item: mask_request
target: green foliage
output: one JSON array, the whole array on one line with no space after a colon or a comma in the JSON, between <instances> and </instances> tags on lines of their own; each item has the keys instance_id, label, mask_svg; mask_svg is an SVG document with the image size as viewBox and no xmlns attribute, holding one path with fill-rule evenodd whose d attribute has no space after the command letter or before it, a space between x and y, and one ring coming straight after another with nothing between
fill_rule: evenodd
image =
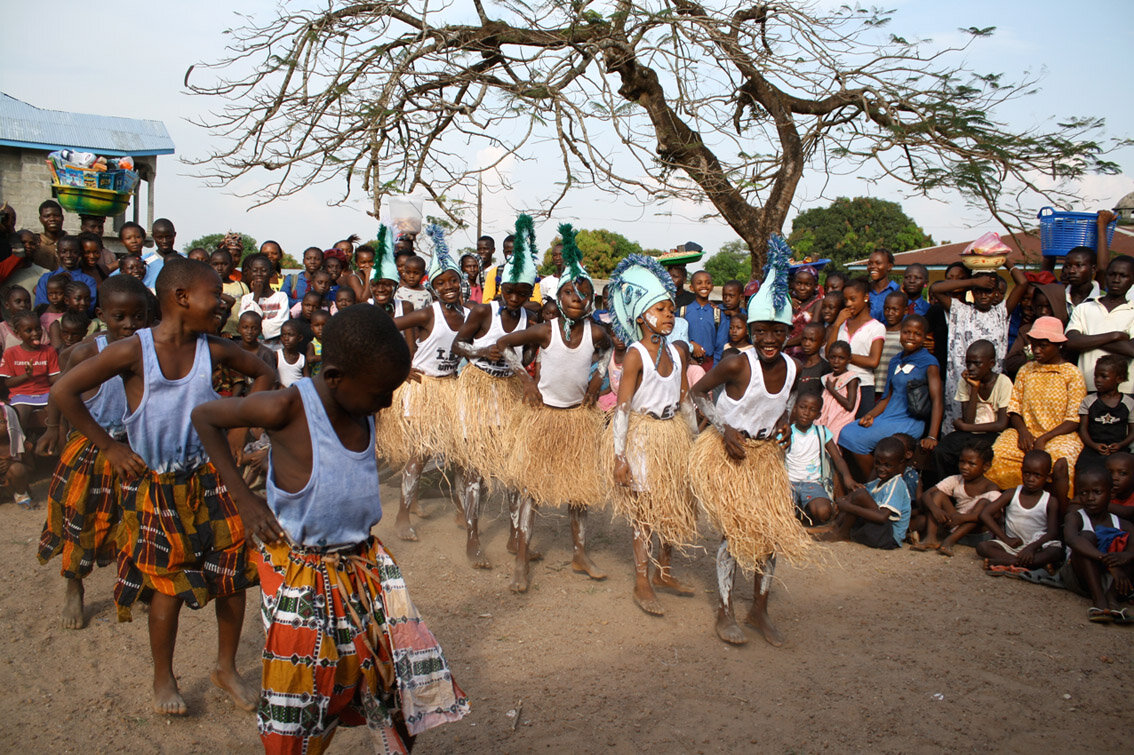
<instances>
[{"instance_id":1,"label":"green foliage","mask_svg":"<svg viewBox=\"0 0 1134 755\"><path fill-rule=\"evenodd\" d=\"M874 250L883 249L896 253L933 245L933 239L920 228L902 209L898 203L867 197L846 198L841 196L827 208L813 208L800 213L793 221L791 235L787 238L798 259L808 256L832 259L835 265L840 268L852 261L865 258Z\"/></svg>"},{"instance_id":2,"label":"green foliage","mask_svg":"<svg viewBox=\"0 0 1134 755\"><path fill-rule=\"evenodd\" d=\"M629 255L644 253L640 245L615 232L603 229L596 230L580 230L576 237L576 243L583 255L583 264L589 275L595 278L608 278L620 260ZM550 245L539 269L540 275L551 275L556 271L551 261ZM558 241L558 236L553 242Z\"/></svg>"},{"instance_id":3,"label":"green foliage","mask_svg":"<svg viewBox=\"0 0 1134 755\"><path fill-rule=\"evenodd\" d=\"M704 269L711 274L715 285L720 285L729 280L735 279L747 282L751 277L751 257L747 246L741 239L724 243L718 252L704 261Z\"/></svg>"},{"instance_id":4,"label":"green foliage","mask_svg":"<svg viewBox=\"0 0 1134 755\"><path fill-rule=\"evenodd\" d=\"M219 248L221 242L226 234L222 233L204 235L194 240L184 247L185 251L200 247L211 253ZM254 237L241 233L242 251L240 259L237 263L238 267L249 255L258 251L260 245ZM281 265L284 269L301 268L302 264L291 255L285 252L281 260Z\"/></svg>"}]
</instances>

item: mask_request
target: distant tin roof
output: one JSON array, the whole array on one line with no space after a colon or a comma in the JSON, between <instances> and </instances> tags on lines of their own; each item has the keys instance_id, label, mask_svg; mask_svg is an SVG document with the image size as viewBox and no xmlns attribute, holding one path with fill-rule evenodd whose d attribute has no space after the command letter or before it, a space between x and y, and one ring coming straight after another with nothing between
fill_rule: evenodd
<instances>
[{"instance_id":1,"label":"distant tin roof","mask_svg":"<svg viewBox=\"0 0 1134 755\"><path fill-rule=\"evenodd\" d=\"M0 145L36 149L53 150L61 148L72 148L113 156L126 155L137 156L174 154L175 148L171 138L162 121L73 113L62 111L41 109L0 92Z\"/></svg>"}]
</instances>

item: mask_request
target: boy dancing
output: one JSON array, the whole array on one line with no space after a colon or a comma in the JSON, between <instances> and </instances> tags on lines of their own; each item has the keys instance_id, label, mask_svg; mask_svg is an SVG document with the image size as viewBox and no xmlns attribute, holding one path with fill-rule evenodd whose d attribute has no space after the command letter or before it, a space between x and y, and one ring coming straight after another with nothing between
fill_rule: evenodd
<instances>
[{"instance_id":1,"label":"boy dancing","mask_svg":"<svg viewBox=\"0 0 1134 755\"><path fill-rule=\"evenodd\" d=\"M121 515L119 503L119 479L106 457L91 440L79 432L72 432L67 440L48 490L48 511L39 546L38 559L43 565L56 555L61 555L61 573L66 583L62 622L64 628L79 629L84 626L83 579L91 573L95 564L105 566L116 560L117 551L115 542ZM107 332L75 347L69 353L66 369L70 369L99 354L110 344L130 336L147 323L147 291L141 281L131 276L114 276L100 285L98 317L106 324ZM83 396L83 402L95 422L116 441L125 442L126 398L121 377L117 375ZM59 439L59 415L54 403L48 409L47 429L40 441L41 452L54 455Z\"/></svg>"},{"instance_id":2,"label":"boy dancing","mask_svg":"<svg viewBox=\"0 0 1134 755\"><path fill-rule=\"evenodd\" d=\"M601 473L599 450L603 428L602 415L593 408L609 361L611 343L604 329L590 318L594 298L593 284L582 264L582 255L575 242L575 232L569 224L561 224L558 229L562 240L562 256L565 266L557 284L557 318L502 337L496 345L511 360L513 347L526 346L540 349L540 368L538 384L530 378L517 361L512 366L525 385L526 398L534 406L521 424L523 436L517 442L518 468L523 470L523 492L516 520L516 559L511 590L524 593L529 587L529 549L533 506L569 506L573 547L572 569L599 581L607 577L594 566L586 552L586 507L599 505L607 496ZM592 376L592 364L598 362Z\"/></svg>"},{"instance_id":3,"label":"boy dancing","mask_svg":"<svg viewBox=\"0 0 1134 755\"><path fill-rule=\"evenodd\" d=\"M781 351L791 328L792 310L787 281L790 250L779 236L771 240L764 282L749 302L747 318L754 349L727 358L692 386L693 401L713 427L696 440L690 462L690 483L694 495L723 536L716 558L719 597L716 632L724 642L740 645L748 641L733 615L732 591L737 563L755 572L755 600L745 622L757 628L768 643L780 647L784 638L768 617L767 605L778 552L795 560L807 554L810 539L795 514L793 494L784 461L784 450L790 446L788 403L797 382L798 363ZM710 395L719 385L725 387L714 404Z\"/></svg>"},{"instance_id":4,"label":"boy dancing","mask_svg":"<svg viewBox=\"0 0 1134 755\"><path fill-rule=\"evenodd\" d=\"M223 480L230 486L242 519L258 542L257 565L260 575L266 637L263 654L258 726L266 752L323 752L339 726L367 725L376 752L408 753L417 734L468 714L468 699L453 680L440 647L410 601L401 571L371 530L381 518L373 413L390 406L394 389L405 380L410 368L409 350L390 318L376 307L354 306L330 319L324 330L322 371L314 378L304 378L285 390L206 403L193 410L193 421ZM266 484L266 500L254 495L243 482L222 431L251 425L264 427L271 438L271 472Z\"/></svg>"},{"instance_id":5,"label":"boy dancing","mask_svg":"<svg viewBox=\"0 0 1134 755\"><path fill-rule=\"evenodd\" d=\"M274 370L230 340L205 334L215 332L222 310L220 277L207 264L175 256L168 257L156 282L162 317L159 324L115 343L70 370L54 387L51 396L73 428L86 437L101 451L124 484L115 600L121 621L130 619L130 608L145 588L154 592L149 613L149 636L154 665L154 709L160 713L183 715L188 711L174 675L172 664L180 611L184 603L197 610L215 598L218 627L218 656L211 679L243 709L253 711L257 695L238 675L234 662L244 615L245 589L256 582L255 568L246 560L243 523L189 421L193 406L218 398L212 387L213 365L221 365L253 378L252 391L268 389L277 379ZM83 393L94 389L116 376L122 377L128 412L123 420L131 446L115 440L96 422L82 400Z\"/></svg>"}]
</instances>

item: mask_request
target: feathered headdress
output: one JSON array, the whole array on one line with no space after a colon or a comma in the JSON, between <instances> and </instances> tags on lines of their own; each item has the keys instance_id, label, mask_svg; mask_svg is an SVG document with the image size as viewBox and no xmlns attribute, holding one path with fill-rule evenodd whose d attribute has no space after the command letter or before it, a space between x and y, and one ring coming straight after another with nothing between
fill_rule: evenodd
<instances>
[{"instance_id":1,"label":"feathered headdress","mask_svg":"<svg viewBox=\"0 0 1134 755\"><path fill-rule=\"evenodd\" d=\"M389 280L396 283L400 280L394 256L394 245L392 229L383 224L379 228L374 250L374 266L371 272L371 279Z\"/></svg>"},{"instance_id":2,"label":"feathered headdress","mask_svg":"<svg viewBox=\"0 0 1134 755\"><path fill-rule=\"evenodd\" d=\"M513 248L513 253L507 264L506 273L502 282L506 283L535 285L537 278L537 268L534 256L536 248L533 220L528 214L521 214L517 219L515 225L515 238Z\"/></svg>"},{"instance_id":3,"label":"feathered headdress","mask_svg":"<svg viewBox=\"0 0 1134 755\"><path fill-rule=\"evenodd\" d=\"M654 258L646 256L633 254L622 260L614 270L607 292L609 309L612 315L612 326L617 337L628 346L642 338L642 330L636 320L658 301L675 298L676 290L670 275Z\"/></svg>"},{"instance_id":4,"label":"feathered headdress","mask_svg":"<svg viewBox=\"0 0 1134 755\"><path fill-rule=\"evenodd\" d=\"M569 223L559 224L558 230L562 243L562 258L564 265L564 270L559 280L558 289L560 290L566 285L581 279L591 280L582 263L582 253L575 242L577 233Z\"/></svg>"},{"instance_id":5,"label":"feathered headdress","mask_svg":"<svg viewBox=\"0 0 1134 755\"><path fill-rule=\"evenodd\" d=\"M433 250L427 277L428 282L432 284L435 279L446 271L455 271L460 278L461 272L460 266L451 258L443 227L431 223L425 229L432 242Z\"/></svg>"},{"instance_id":6,"label":"feathered headdress","mask_svg":"<svg viewBox=\"0 0 1134 755\"><path fill-rule=\"evenodd\" d=\"M759 289L749 300L747 322L774 322L791 325L792 321L792 310L788 287L788 275L792 251L782 236L774 234L769 238L767 260L764 270L764 279Z\"/></svg>"}]
</instances>

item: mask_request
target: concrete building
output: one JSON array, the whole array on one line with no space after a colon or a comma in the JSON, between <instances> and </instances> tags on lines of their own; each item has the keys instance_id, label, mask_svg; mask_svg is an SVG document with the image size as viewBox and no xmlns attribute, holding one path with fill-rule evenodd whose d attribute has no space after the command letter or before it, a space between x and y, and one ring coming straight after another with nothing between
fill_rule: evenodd
<instances>
[{"instance_id":1,"label":"concrete building","mask_svg":"<svg viewBox=\"0 0 1134 755\"><path fill-rule=\"evenodd\" d=\"M149 229L154 219L154 196L158 155L174 154L174 145L163 123L159 121L74 113L41 109L0 92L0 199L14 208L17 214L17 228L27 228L39 233L38 207L44 200L52 198L51 174L46 162L48 153L61 148L71 148L110 157L131 156L141 177L130 206L125 212L106 224L105 233L111 237L125 220L132 219ZM73 233L79 231L79 217L66 211L64 229Z\"/></svg>"}]
</instances>

